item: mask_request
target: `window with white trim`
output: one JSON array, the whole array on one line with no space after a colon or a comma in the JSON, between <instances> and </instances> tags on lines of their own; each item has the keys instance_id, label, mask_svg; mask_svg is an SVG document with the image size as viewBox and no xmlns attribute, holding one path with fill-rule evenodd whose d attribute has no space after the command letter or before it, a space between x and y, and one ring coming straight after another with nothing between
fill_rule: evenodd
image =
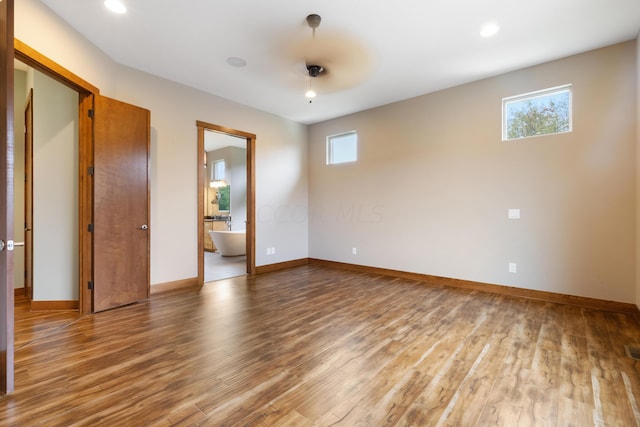
<instances>
[{"instance_id":1,"label":"window with white trim","mask_svg":"<svg viewBox=\"0 0 640 427\"><path fill-rule=\"evenodd\" d=\"M213 175L212 180L218 181L219 180L224 180L225 178L225 171L226 167L225 160L215 160L213 163L214 166L213 171Z\"/></svg>"},{"instance_id":2,"label":"window with white trim","mask_svg":"<svg viewBox=\"0 0 640 427\"><path fill-rule=\"evenodd\" d=\"M357 161L357 131L351 131L349 132L333 135L327 137L326 158L326 164L337 164Z\"/></svg>"},{"instance_id":3,"label":"window with white trim","mask_svg":"<svg viewBox=\"0 0 640 427\"><path fill-rule=\"evenodd\" d=\"M502 140L506 141L536 136L569 132L572 130L572 85L567 85L556 87L502 99Z\"/></svg>"}]
</instances>

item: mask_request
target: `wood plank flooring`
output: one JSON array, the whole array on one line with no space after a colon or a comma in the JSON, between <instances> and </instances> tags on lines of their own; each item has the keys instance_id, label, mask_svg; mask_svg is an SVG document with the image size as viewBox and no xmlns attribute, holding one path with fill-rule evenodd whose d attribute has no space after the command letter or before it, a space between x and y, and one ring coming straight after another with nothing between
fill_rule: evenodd
<instances>
[{"instance_id":1,"label":"wood plank flooring","mask_svg":"<svg viewBox=\"0 0 640 427\"><path fill-rule=\"evenodd\" d=\"M640 362L626 357L624 345L640 346L640 321L633 315L608 312L479 292L314 266L305 266L252 277L239 277L212 283L198 290L183 290L154 295L151 301L83 317L75 313L29 313L24 305L16 307L16 393L0 398L0 425L15 426L211 426L234 425L261 426L556 426L640 426Z\"/></svg>"}]
</instances>

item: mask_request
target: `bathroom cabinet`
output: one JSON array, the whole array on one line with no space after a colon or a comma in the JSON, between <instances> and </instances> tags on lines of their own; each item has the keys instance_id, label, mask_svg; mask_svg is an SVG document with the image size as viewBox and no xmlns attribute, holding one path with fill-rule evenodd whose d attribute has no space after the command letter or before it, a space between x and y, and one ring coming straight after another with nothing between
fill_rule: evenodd
<instances>
[{"instance_id":1,"label":"bathroom cabinet","mask_svg":"<svg viewBox=\"0 0 640 427\"><path fill-rule=\"evenodd\" d=\"M226 225L226 221L220 220L211 220L205 219L204 224L204 251L215 252L216 248L208 232L208 231L212 230L217 231L223 231L227 229Z\"/></svg>"}]
</instances>

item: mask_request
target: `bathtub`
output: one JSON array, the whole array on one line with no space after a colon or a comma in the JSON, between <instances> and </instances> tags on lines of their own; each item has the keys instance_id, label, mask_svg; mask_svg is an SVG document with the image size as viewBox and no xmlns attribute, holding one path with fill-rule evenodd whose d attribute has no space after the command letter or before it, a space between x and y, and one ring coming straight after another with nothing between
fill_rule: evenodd
<instances>
[{"instance_id":1,"label":"bathtub","mask_svg":"<svg viewBox=\"0 0 640 427\"><path fill-rule=\"evenodd\" d=\"M218 231L210 230L209 233L214 245L221 256L237 256L246 254L246 233L244 230L240 231Z\"/></svg>"}]
</instances>

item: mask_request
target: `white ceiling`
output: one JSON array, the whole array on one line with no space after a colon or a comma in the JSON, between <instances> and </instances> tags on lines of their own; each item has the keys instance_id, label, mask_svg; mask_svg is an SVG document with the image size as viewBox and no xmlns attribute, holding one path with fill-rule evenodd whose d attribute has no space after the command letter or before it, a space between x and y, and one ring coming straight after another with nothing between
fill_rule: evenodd
<instances>
[{"instance_id":1,"label":"white ceiling","mask_svg":"<svg viewBox=\"0 0 640 427\"><path fill-rule=\"evenodd\" d=\"M113 14L104 7L103 0L40 0L116 61L128 66L303 123L313 123L593 49L635 38L640 30L640 0L443 0L439 1L413 0L383 1L315 0L185 0L181 1L123 0L129 11L123 15ZM322 22L316 33L316 41L339 41L318 54L330 73L315 80L318 96L310 105L304 95L310 81L305 69L305 52L310 50L311 31L304 18L311 13L322 15ZM486 39L479 36L481 26L492 20L502 28L496 36ZM225 61L229 57L241 57L247 61L246 67L234 68ZM338 86L325 83L339 77L348 82Z\"/></svg>"},{"instance_id":2,"label":"white ceiling","mask_svg":"<svg viewBox=\"0 0 640 427\"><path fill-rule=\"evenodd\" d=\"M246 138L243 138L215 131L205 130L204 135L204 150L208 152L227 147L231 146L234 147L246 149Z\"/></svg>"}]
</instances>

